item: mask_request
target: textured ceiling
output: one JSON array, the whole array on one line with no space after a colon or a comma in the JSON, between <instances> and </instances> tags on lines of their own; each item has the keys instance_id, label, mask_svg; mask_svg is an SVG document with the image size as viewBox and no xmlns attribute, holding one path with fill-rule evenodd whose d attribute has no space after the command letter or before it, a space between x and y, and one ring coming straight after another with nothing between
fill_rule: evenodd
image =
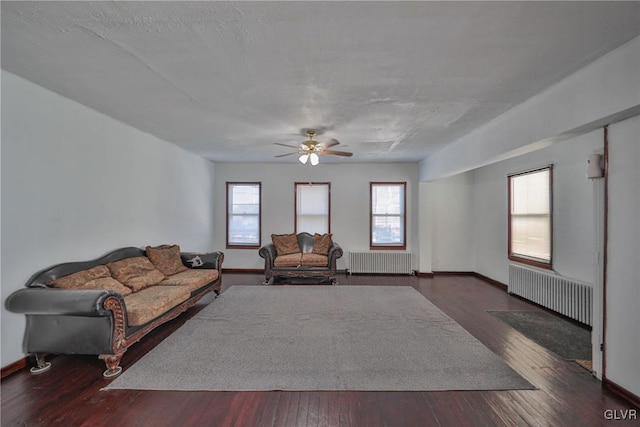
<instances>
[{"instance_id":1,"label":"textured ceiling","mask_svg":"<svg viewBox=\"0 0 640 427\"><path fill-rule=\"evenodd\" d=\"M355 152L353 158L322 159L336 162L417 161L525 100L640 34L640 2L128 2L2 2L2 68L137 128L215 161L295 161L292 157L272 158L288 149L272 144L302 142L304 129L319 129L318 142L335 137L344 144L336 148Z\"/></svg>"}]
</instances>

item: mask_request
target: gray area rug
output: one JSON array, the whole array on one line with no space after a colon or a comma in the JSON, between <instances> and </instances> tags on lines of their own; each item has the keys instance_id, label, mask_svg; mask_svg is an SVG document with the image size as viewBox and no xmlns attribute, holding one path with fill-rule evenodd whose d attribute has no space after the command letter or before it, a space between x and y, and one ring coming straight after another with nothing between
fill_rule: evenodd
<instances>
[{"instance_id":1,"label":"gray area rug","mask_svg":"<svg viewBox=\"0 0 640 427\"><path fill-rule=\"evenodd\" d=\"M362 286L233 286L108 385L105 389L123 389L235 391L268 390L324 391L341 390L379 391L486 390L533 389L532 385L505 364L492 352L412 287Z\"/></svg>"},{"instance_id":2,"label":"gray area rug","mask_svg":"<svg viewBox=\"0 0 640 427\"><path fill-rule=\"evenodd\" d=\"M591 336L590 331L550 313L542 311L526 310L516 311L487 311L492 315L513 328L519 331L532 340L566 360L591 360L592 355Z\"/></svg>"}]
</instances>

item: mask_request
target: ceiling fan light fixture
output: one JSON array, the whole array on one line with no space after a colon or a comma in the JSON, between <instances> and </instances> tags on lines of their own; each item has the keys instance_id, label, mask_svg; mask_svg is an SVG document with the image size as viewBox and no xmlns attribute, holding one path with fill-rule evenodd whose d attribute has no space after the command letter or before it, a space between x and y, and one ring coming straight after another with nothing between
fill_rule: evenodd
<instances>
[{"instance_id":1,"label":"ceiling fan light fixture","mask_svg":"<svg viewBox=\"0 0 640 427\"><path fill-rule=\"evenodd\" d=\"M310 161L312 166L318 165L319 163L319 157L316 153L312 153L309 155Z\"/></svg>"},{"instance_id":2,"label":"ceiling fan light fixture","mask_svg":"<svg viewBox=\"0 0 640 427\"><path fill-rule=\"evenodd\" d=\"M275 156L276 158L293 155L299 155L298 159L301 164L305 165L309 163L313 166L320 164L320 155L329 155L351 157L353 153L328 149L340 144L340 142L332 138L324 145L312 140L316 133L312 130L308 130L307 133L309 139L302 142L297 146L285 143L275 143L273 144L295 149L295 151Z\"/></svg>"}]
</instances>

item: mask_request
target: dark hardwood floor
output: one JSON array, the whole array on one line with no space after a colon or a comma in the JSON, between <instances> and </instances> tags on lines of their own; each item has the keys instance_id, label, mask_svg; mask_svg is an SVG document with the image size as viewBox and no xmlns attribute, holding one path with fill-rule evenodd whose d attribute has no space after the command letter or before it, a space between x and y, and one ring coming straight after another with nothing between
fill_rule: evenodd
<instances>
[{"instance_id":1,"label":"dark hardwood floor","mask_svg":"<svg viewBox=\"0 0 640 427\"><path fill-rule=\"evenodd\" d=\"M59 356L51 359L53 366L47 373L32 375L25 369L6 377L1 384L1 426L102 426L435 426L563 426L638 425L638 421L610 420L606 418L617 418L632 406L601 387L601 383L586 370L572 362L562 360L488 314L485 310L505 310L538 309L533 305L509 295L503 290L473 276L438 276L431 278L400 276L340 276L340 285L409 285L415 288L471 333L538 389L517 391L371 392L182 392L119 390L100 390L110 382L102 378L104 364L94 356ZM160 327L126 352L121 363L125 370L175 330L212 300L208 295L196 306L178 318ZM260 285L263 277L257 274L224 274L223 291L232 285Z\"/></svg>"}]
</instances>

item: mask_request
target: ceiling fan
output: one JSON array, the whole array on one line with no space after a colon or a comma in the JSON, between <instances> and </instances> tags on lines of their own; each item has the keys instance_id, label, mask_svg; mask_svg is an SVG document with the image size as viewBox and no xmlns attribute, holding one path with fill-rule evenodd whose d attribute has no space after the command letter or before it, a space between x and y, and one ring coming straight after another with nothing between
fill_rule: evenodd
<instances>
[{"instance_id":1,"label":"ceiling fan","mask_svg":"<svg viewBox=\"0 0 640 427\"><path fill-rule=\"evenodd\" d=\"M307 130L306 133L309 139L300 143L299 146L291 145L290 144L276 143L274 144L296 149L297 151L290 153L274 156L275 158L298 154L300 155L299 160L302 164L306 164L308 162L315 167L319 162L319 155L334 155L338 156L351 157L353 153L342 151L329 150L331 148L341 143L335 139L330 139L328 143L322 144L312 139L317 133L313 130Z\"/></svg>"}]
</instances>

